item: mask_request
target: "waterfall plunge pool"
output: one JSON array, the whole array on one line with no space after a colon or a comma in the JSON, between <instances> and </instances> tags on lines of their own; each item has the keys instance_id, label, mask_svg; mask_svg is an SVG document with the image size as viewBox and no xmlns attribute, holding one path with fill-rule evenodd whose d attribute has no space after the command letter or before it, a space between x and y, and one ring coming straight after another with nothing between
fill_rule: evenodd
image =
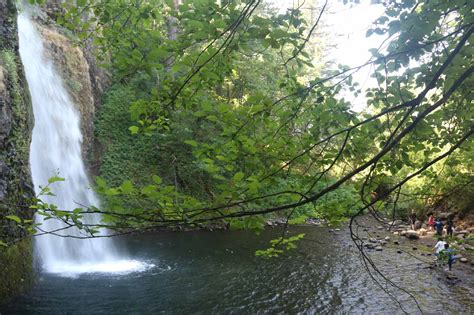
<instances>
[{"instance_id":1,"label":"waterfall plunge pool","mask_svg":"<svg viewBox=\"0 0 474 315\"><path fill-rule=\"evenodd\" d=\"M279 258L265 259L255 257L255 250L267 248L268 241L281 235L281 229L268 229L258 235L250 231L235 231L164 233L125 236L116 238L117 245L129 251L130 257L149 264L144 270L128 273L81 273L72 278L50 273L39 273L34 287L28 292L0 308L1 314L20 313L25 314L88 313L127 314L172 313L183 314L196 313L213 314L232 313L243 314L266 313L402 313L400 306L387 295L375 284L361 264L358 254L346 234L335 237L324 228L312 227L291 227L290 234L306 233L305 239L298 244L298 248ZM395 249L386 248L383 252L370 252L371 256L384 273L415 295L423 311L427 313L473 313L472 293L460 286L447 284L438 272L423 267L418 260L406 254L397 254ZM410 298L398 291L394 290L408 313L419 313Z\"/></svg>"}]
</instances>

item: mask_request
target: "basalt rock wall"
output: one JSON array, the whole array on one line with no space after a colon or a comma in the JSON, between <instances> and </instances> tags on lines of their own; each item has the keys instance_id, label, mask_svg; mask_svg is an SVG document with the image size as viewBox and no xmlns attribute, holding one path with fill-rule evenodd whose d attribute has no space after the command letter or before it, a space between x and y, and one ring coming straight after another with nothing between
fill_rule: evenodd
<instances>
[{"instance_id":1,"label":"basalt rock wall","mask_svg":"<svg viewBox=\"0 0 474 315\"><path fill-rule=\"evenodd\" d=\"M32 267L32 250L30 238L18 224L32 219L33 213L29 207L33 195L33 191L29 166L29 148L33 123L31 102L25 77L18 50L17 12L14 0L0 0L0 243L0 304L21 291L30 284L33 276Z\"/></svg>"}]
</instances>

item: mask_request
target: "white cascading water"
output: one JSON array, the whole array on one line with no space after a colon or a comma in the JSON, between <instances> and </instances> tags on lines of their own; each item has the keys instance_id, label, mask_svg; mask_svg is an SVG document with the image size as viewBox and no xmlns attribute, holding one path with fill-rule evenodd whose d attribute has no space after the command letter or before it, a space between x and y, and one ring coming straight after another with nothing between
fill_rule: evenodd
<instances>
[{"instance_id":1,"label":"white cascading water","mask_svg":"<svg viewBox=\"0 0 474 315\"><path fill-rule=\"evenodd\" d=\"M27 11L19 14L18 21L20 52L32 100L35 121L30 150L30 164L35 193L40 193L39 185L47 185L48 179L58 174L66 180L63 182L55 182L50 186L55 196L41 196L44 202L56 205L58 209L70 211L81 206L98 206L99 202L93 191L89 187L90 185L82 158L81 151L82 135L80 129L80 116L65 88L61 78L43 47L42 39ZM61 236L85 236L75 227L56 232L60 236L48 234L35 237L35 254L44 271L66 275L95 272L125 272L140 271L151 266L134 260L122 260L117 253L112 240L108 238L80 239ZM51 232L65 227L64 223L57 219L43 220L42 216L36 214L35 221L41 224L40 229ZM100 214L88 214L85 223L95 224L100 222Z\"/></svg>"}]
</instances>

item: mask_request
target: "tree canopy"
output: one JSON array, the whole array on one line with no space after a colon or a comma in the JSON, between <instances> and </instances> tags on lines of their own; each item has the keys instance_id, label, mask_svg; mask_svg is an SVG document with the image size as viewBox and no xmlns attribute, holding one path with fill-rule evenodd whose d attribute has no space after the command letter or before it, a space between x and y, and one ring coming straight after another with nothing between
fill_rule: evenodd
<instances>
[{"instance_id":1,"label":"tree canopy","mask_svg":"<svg viewBox=\"0 0 474 315\"><path fill-rule=\"evenodd\" d=\"M103 213L104 224L88 227L93 234L99 226L118 231L201 224L216 220L226 222L233 228L262 228L267 215L285 216L290 223L302 222L306 217L321 217L333 223L364 212L381 210L397 215L409 208L432 206L455 195L468 197L455 202L460 211L466 210L473 194L472 38L473 26L472 6L467 1L381 1L386 9L367 32L367 36L383 35L387 38L380 47L371 49L372 57L367 63L355 67L337 66L323 58L325 36L319 30L327 12L327 1L318 4L318 13L310 18L301 6L279 13L263 1L79 1L65 6L57 21L78 35L78 44L92 40L98 57L113 76L113 83L98 114L96 125L97 140L105 147L95 188L106 200L103 209L91 208L52 210L50 205L40 205L43 215L59 217L73 225L89 212ZM352 78L357 71L370 65L378 86L364 90ZM365 94L367 106L362 112L353 112L347 93Z\"/></svg>"}]
</instances>

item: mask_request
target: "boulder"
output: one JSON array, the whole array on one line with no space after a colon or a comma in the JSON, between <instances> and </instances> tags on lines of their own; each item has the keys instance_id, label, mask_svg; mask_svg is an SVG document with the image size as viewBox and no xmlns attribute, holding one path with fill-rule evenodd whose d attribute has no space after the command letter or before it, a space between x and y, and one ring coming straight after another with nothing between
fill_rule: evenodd
<instances>
[{"instance_id":1,"label":"boulder","mask_svg":"<svg viewBox=\"0 0 474 315\"><path fill-rule=\"evenodd\" d=\"M423 228L419 229L418 233L420 236L424 236L427 235L427 230Z\"/></svg>"},{"instance_id":2,"label":"boulder","mask_svg":"<svg viewBox=\"0 0 474 315\"><path fill-rule=\"evenodd\" d=\"M395 226L398 225L403 224L403 221L399 220L395 220L387 223L391 226Z\"/></svg>"},{"instance_id":3,"label":"boulder","mask_svg":"<svg viewBox=\"0 0 474 315\"><path fill-rule=\"evenodd\" d=\"M468 259L464 257L460 258L459 261L463 263L467 263L468 261Z\"/></svg>"},{"instance_id":4,"label":"boulder","mask_svg":"<svg viewBox=\"0 0 474 315\"><path fill-rule=\"evenodd\" d=\"M395 235L399 235L401 233L397 231L396 231L392 233Z\"/></svg>"},{"instance_id":5,"label":"boulder","mask_svg":"<svg viewBox=\"0 0 474 315\"><path fill-rule=\"evenodd\" d=\"M455 231L454 234L457 235L465 235L469 234L469 231L467 230L463 230L459 231Z\"/></svg>"},{"instance_id":6,"label":"boulder","mask_svg":"<svg viewBox=\"0 0 474 315\"><path fill-rule=\"evenodd\" d=\"M405 229L403 232L402 230L399 234L399 235L404 236L406 236L407 232Z\"/></svg>"},{"instance_id":7,"label":"boulder","mask_svg":"<svg viewBox=\"0 0 474 315\"><path fill-rule=\"evenodd\" d=\"M409 239L415 240L420 238L419 237L419 236L416 231L412 230L408 230L408 232L407 230L404 236L408 238Z\"/></svg>"}]
</instances>

